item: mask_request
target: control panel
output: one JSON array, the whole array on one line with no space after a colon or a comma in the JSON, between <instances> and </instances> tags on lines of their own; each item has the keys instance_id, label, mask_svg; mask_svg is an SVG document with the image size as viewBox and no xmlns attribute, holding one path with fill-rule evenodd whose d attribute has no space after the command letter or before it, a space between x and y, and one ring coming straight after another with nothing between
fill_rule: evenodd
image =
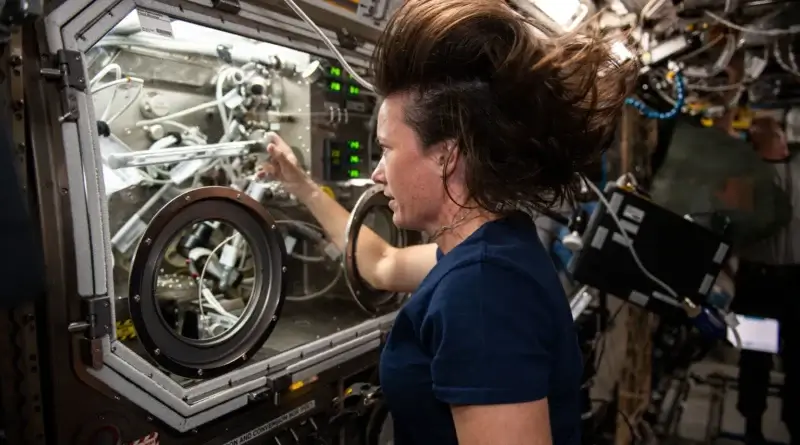
<instances>
[{"instance_id":1,"label":"control panel","mask_svg":"<svg viewBox=\"0 0 800 445\"><path fill-rule=\"evenodd\" d=\"M311 106L313 115L321 117L325 124L318 125L315 139L321 140L321 170L316 172L325 181L344 181L354 179L369 178L380 157L380 151L374 144L374 133L376 96L359 85L338 61L320 60L321 75L312 87L311 96Z\"/></svg>"}]
</instances>

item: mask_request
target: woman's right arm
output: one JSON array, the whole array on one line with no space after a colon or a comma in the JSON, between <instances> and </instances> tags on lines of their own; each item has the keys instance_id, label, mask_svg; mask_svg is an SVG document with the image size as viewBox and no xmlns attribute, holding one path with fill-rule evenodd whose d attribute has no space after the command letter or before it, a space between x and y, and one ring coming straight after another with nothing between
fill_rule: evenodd
<instances>
[{"instance_id":1,"label":"woman's right arm","mask_svg":"<svg viewBox=\"0 0 800 445\"><path fill-rule=\"evenodd\" d=\"M356 253L359 273L373 288L401 292L413 292L436 263L436 244L429 244L400 248L392 246L366 226L361 226ZM296 158L287 144L276 135L270 134L271 141L267 148L270 156L267 166L268 173L282 182L287 190L306 206L325 231L332 242L340 249L344 248L349 212L334 199L329 196L298 167Z\"/></svg>"}]
</instances>

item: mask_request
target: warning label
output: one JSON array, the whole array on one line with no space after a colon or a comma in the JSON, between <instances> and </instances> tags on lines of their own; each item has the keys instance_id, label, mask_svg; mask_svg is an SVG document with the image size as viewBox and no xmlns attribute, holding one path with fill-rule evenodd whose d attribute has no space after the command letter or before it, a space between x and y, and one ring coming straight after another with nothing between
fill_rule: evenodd
<instances>
[{"instance_id":1,"label":"warning label","mask_svg":"<svg viewBox=\"0 0 800 445\"><path fill-rule=\"evenodd\" d=\"M172 38L174 37L171 25L171 20L169 17L159 13L142 9L138 9L137 12L139 19L141 30L145 32L151 33L165 37Z\"/></svg>"},{"instance_id":2,"label":"warning label","mask_svg":"<svg viewBox=\"0 0 800 445\"><path fill-rule=\"evenodd\" d=\"M250 442L255 439L266 434L291 421L299 418L310 411L314 410L316 403L312 400L248 432L234 439L224 443L223 445L241 445Z\"/></svg>"}]
</instances>

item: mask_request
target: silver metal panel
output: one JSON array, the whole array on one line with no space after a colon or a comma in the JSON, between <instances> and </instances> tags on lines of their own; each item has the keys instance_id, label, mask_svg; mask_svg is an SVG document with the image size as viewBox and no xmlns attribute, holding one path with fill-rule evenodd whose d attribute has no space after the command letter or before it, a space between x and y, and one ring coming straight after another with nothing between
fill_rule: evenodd
<instances>
[{"instance_id":1,"label":"silver metal panel","mask_svg":"<svg viewBox=\"0 0 800 445\"><path fill-rule=\"evenodd\" d=\"M71 122L63 122L62 127L62 135L65 153L65 167L69 189L70 210L73 221L73 235L75 242L75 258L76 264L91 264L91 251L88 214L85 191L78 125ZM92 296L94 287L92 269L77 267L77 291L80 296Z\"/></svg>"},{"instance_id":2,"label":"silver metal panel","mask_svg":"<svg viewBox=\"0 0 800 445\"><path fill-rule=\"evenodd\" d=\"M182 416L189 417L238 397L246 396L249 392L266 386L267 378L262 377L217 393L191 404L175 396L162 386L158 385L154 379L140 372L132 366L111 353L104 347L104 362L111 368L141 388L147 388L147 393Z\"/></svg>"},{"instance_id":3,"label":"silver metal panel","mask_svg":"<svg viewBox=\"0 0 800 445\"><path fill-rule=\"evenodd\" d=\"M334 54L321 43L314 45L297 41L274 33L261 31L255 28L228 21L224 21L219 17L220 13L213 15L200 13L186 8L182 10L175 6L167 4L157 0L135 0L136 5L148 9L165 14L176 19L183 20L215 28L224 31L252 38L257 40L287 47L293 49L334 59ZM256 8L249 14L240 12L239 16L270 27L278 27L285 30L288 35L304 32L304 36L312 36L316 39L316 34L302 22L296 23L295 27L280 25L287 19L276 14ZM353 65L365 68L369 66L368 58L371 53L363 54L364 58L354 57L346 53L344 54L347 61ZM191 0L192 3L208 8L212 8L211 1L203 1Z\"/></svg>"},{"instance_id":4,"label":"silver metal panel","mask_svg":"<svg viewBox=\"0 0 800 445\"><path fill-rule=\"evenodd\" d=\"M47 42L49 51L53 53L62 48L61 33L61 28L70 20L94 0L75 0L62 2L58 7L45 16L43 20L45 25Z\"/></svg>"},{"instance_id":5,"label":"silver metal panel","mask_svg":"<svg viewBox=\"0 0 800 445\"><path fill-rule=\"evenodd\" d=\"M224 376L204 381L189 388L185 388L120 342L115 342L108 348L113 358L108 356L109 363L119 360L129 365L138 373L146 377L149 384L144 388L162 389L182 403L186 401L200 400L214 394L244 385L260 377L284 370L291 364L305 361L308 366L330 356L329 352L335 349L344 351L365 344L371 344L393 321L397 314L389 314L383 317L375 319L349 329L298 348L290 350L269 359L251 364ZM341 345L348 346L337 349ZM322 356L317 360L317 355Z\"/></svg>"},{"instance_id":6,"label":"silver metal panel","mask_svg":"<svg viewBox=\"0 0 800 445\"><path fill-rule=\"evenodd\" d=\"M154 367L119 342L110 343L107 339L103 343L104 362L108 365L99 371L87 368L89 373L151 414L177 430L184 432L245 406L248 401L248 394L266 386L269 381L282 375L297 373L296 381L330 370L346 361L375 350L380 347L380 332L373 329L386 325L388 318L393 320L394 314L390 314L336 335L349 339L343 343L334 341L330 338L321 339L318 343L323 343L329 346L311 356L302 353L307 347L298 348L265 361L260 362L221 377L207 381L188 389L182 387L158 369ZM367 333L355 330L371 324L372 331ZM268 366L276 361L284 366ZM292 364L287 363L293 356L294 360Z\"/></svg>"},{"instance_id":7,"label":"silver metal panel","mask_svg":"<svg viewBox=\"0 0 800 445\"><path fill-rule=\"evenodd\" d=\"M119 342L104 340L104 361L108 365L100 370L86 369L91 375L178 431L187 431L240 408L248 403L248 393L265 387L271 378L290 372L305 374L323 372L359 355L375 350L380 344L380 333L392 325L396 314L388 314L245 367L218 378L202 382L190 388L185 388ZM303 21L251 4L244 4L240 17L252 22L253 27L221 19L223 13L185 9L157 0L71 0L64 3L45 18L48 46L52 52L62 49L87 51L133 9L141 7L173 17L294 49L333 58L332 52L320 45L305 43L259 29L259 24L287 31L287 35L300 35L308 39L316 39L315 33ZM90 95L81 93L76 96L80 112L79 123L62 123L66 155L77 264L92 264L78 270L78 291L81 296L112 293L111 259L108 207L100 165L100 152L94 123L95 118ZM370 44L345 57L354 66L366 67L372 51ZM195 4L211 8L211 1L191 0ZM326 31L327 35L335 40L334 32Z\"/></svg>"},{"instance_id":8,"label":"silver metal panel","mask_svg":"<svg viewBox=\"0 0 800 445\"><path fill-rule=\"evenodd\" d=\"M334 354L329 355L327 359L321 361L317 360L313 362L302 362L287 368L287 372L291 374L293 382L303 381L307 379L362 355L378 349L381 342L379 335L371 341L366 344L352 348L350 344L344 344L337 348Z\"/></svg>"},{"instance_id":9,"label":"silver metal panel","mask_svg":"<svg viewBox=\"0 0 800 445\"><path fill-rule=\"evenodd\" d=\"M91 248L92 268L95 295L105 295L114 290L109 285L112 273L111 266L107 260L110 250L110 232L108 228L108 217L107 200L100 198L105 196L104 183L102 176L99 144L96 130L94 110L90 103L90 97L85 93L75 92L76 100L79 110L78 130L79 134L87 206L89 238L88 246ZM61 31L63 48L67 50L81 51L76 38L81 29L98 17L105 17L106 10L115 3L115 0L100 0L92 3L77 16L65 25ZM88 72L84 71L83 76L88 79ZM111 304L115 304L112 294ZM86 65L84 60L84 70Z\"/></svg>"},{"instance_id":10,"label":"silver metal panel","mask_svg":"<svg viewBox=\"0 0 800 445\"><path fill-rule=\"evenodd\" d=\"M187 432L225 415L242 408L248 404L249 396L242 396L194 416L186 418L173 411L108 367L104 367L99 370L87 369L89 374L141 408L145 410L164 423L179 432Z\"/></svg>"},{"instance_id":11,"label":"silver metal panel","mask_svg":"<svg viewBox=\"0 0 800 445\"><path fill-rule=\"evenodd\" d=\"M329 3L323 0L295 0L296 4L320 27L339 29L345 28L354 36L364 41L374 42L378 39L382 30L383 23L367 17L362 17L355 13ZM244 6L248 3L271 10L283 11L288 9L283 0L257 0L249 2L242 2Z\"/></svg>"},{"instance_id":12,"label":"silver metal panel","mask_svg":"<svg viewBox=\"0 0 800 445\"><path fill-rule=\"evenodd\" d=\"M62 33L65 46L72 44L75 49L84 53L93 46L107 33L129 13L135 8L134 0L98 0L65 27Z\"/></svg>"}]
</instances>

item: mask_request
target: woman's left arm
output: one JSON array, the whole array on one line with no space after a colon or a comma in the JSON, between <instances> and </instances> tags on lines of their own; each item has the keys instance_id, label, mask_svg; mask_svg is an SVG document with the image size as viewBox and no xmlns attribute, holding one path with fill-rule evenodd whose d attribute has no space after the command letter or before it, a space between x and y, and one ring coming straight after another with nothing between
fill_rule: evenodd
<instances>
[{"instance_id":1,"label":"woman's left arm","mask_svg":"<svg viewBox=\"0 0 800 445\"><path fill-rule=\"evenodd\" d=\"M452 406L452 413L457 434L459 445L552 445L547 399L523 403L496 405Z\"/></svg>"}]
</instances>

